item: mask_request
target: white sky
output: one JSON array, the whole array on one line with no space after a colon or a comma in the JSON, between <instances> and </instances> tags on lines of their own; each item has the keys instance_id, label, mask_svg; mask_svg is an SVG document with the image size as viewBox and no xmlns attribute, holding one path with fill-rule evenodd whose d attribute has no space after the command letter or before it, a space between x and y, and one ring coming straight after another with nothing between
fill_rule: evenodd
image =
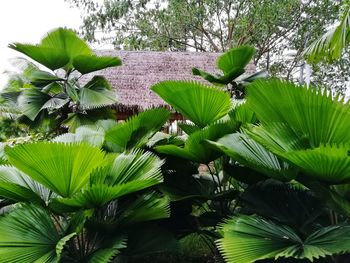
<instances>
[{"instance_id":1,"label":"white sky","mask_svg":"<svg viewBox=\"0 0 350 263\"><path fill-rule=\"evenodd\" d=\"M6 46L10 43L15 42L20 42L36 44L47 32L56 27L65 26L74 29L78 29L81 23L80 12L77 8L71 8L69 4L63 0L4 0L0 2L0 86L1 87L6 83L6 76L2 74L5 69L11 69L8 59L20 56L20 53L10 49Z\"/></svg>"}]
</instances>

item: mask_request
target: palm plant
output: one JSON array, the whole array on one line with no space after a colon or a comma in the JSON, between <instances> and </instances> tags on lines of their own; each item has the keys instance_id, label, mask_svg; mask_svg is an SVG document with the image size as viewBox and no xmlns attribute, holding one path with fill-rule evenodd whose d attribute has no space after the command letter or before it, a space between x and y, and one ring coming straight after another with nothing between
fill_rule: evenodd
<instances>
[{"instance_id":1,"label":"palm plant","mask_svg":"<svg viewBox=\"0 0 350 263\"><path fill-rule=\"evenodd\" d=\"M275 80L264 81L260 80L255 82L248 87L247 105L256 115L260 122L258 125L245 125L243 132L226 136L210 144L219 149L241 164L267 176L282 181L296 180L299 188L304 189L309 189L321 199L328 207L330 215L330 220L320 222L312 227L301 227L293 223L293 218L286 219L285 212L281 212L287 208L271 209L277 202L261 196L259 192L254 192L259 201L244 193L242 199L249 206L255 203L252 211L265 217L270 217L269 221L259 216L240 215L228 220L222 227L223 238L218 241L218 245L227 261L252 262L256 260L270 258L291 258L312 260L331 255L347 253L350 245L347 234L348 225L335 223L340 218L349 216L349 202L347 198L348 181L349 119L349 105L340 97L320 88L297 86L291 83ZM296 195L299 190L292 189L288 191ZM308 213L310 221L303 222L312 222L315 218ZM275 200L282 199L275 196L277 191L273 191ZM308 198L304 197L304 208ZM289 211L293 205L287 205ZM275 211L270 214L266 211Z\"/></svg>"},{"instance_id":2,"label":"palm plant","mask_svg":"<svg viewBox=\"0 0 350 263\"><path fill-rule=\"evenodd\" d=\"M79 38L73 31L61 27L50 32L36 45L16 43L9 45L9 47L27 56L39 64L39 66L33 63L27 63L20 77L14 76L7 87L2 93L2 97L4 98L7 105L14 104L19 108L23 120L30 124L43 124L46 120L50 120L51 124L54 128L67 127L73 132L79 125L90 124L99 119L113 118L113 113L106 106L116 103L116 96L108 82L103 76L95 76L84 85L80 85L79 80L85 74L106 68L121 65L121 60L115 57L101 56L97 56L84 41Z\"/></svg>"},{"instance_id":3,"label":"palm plant","mask_svg":"<svg viewBox=\"0 0 350 263\"><path fill-rule=\"evenodd\" d=\"M169 216L168 199L151 190L152 186L159 184L163 180L160 168L163 162L151 153L145 153L140 150L118 155L106 154L99 149L83 142L79 142L68 144L53 142L36 143L19 145L5 150L9 165L0 167L0 196L7 206L0 219L0 255L4 262L59 262L108 262L116 256L128 243L127 238L135 234L130 230L138 224L142 224Z\"/></svg>"},{"instance_id":4,"label":"palm plant","mask_svg":"<svg viewBox=\"0 0 350 263\"><path fill-rule=\"evenodd\" d=\"M321 61L325 61L331 63L336 60L340 58L345 48L348 46L349 42L350 18L350 5L348 0L343 2L339 25L335 26L329 30L322 36L305 49L304 53L309 63L317 63Z\"/></svg>"},{"instance_id":5,"label":"palm plant","mask_svg":"<svg viewBox=\"0 0 350 263\"><path fill-rule=\"evenodd\" d=\"M233 48L226 52L222 55L218 57L217 62L217 66L218 70L222 71L224 75L218 75L206 72L197 68L193 68L192 71L194 75L197 75L202 77L209 82L215 85L222 86L226 86L228 93L232 96L234 95L238 99L244 98L245 92L245 86L250 83L257 79L266 77L268 73L264 70L248 75L243 75L245 72L245 68L252 59L255 54L255 48L248 46L241 46L239 47Z\"/></svg>"}]
</instances>

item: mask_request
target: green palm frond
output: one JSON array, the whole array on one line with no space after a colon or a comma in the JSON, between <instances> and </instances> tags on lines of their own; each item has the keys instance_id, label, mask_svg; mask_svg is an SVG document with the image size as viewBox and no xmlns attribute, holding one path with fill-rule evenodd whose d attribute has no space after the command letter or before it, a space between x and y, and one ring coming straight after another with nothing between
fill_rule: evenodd
<instances>
[{"instance_id":1,"label":"green palm frond","mask_svg":"<svg viewBox=\"0 0 350 263\"><path fill-rule=\"evenodd\" d=\"M55 210L61 212L72 211L83 208L86 209L100 207L115 199L147 188L160 183L163 181L160 168L163 163L159 158L148 152L143 154L140 150L126 154L124 153L117 156L109 169L105 168L96 170L91 174L90 181L90 185L69 198L55 198L50 205Z\"/></svg>"},{"instance_id":2,"label":"green palm frond","mask_svg":"<svg viewBox=\"0 0 350 263\"><path fill-rule=\"evenodd\" d=\"M60 256L57 252L62 253L62 249L56 249L56 247L61 240L62 236L58 232L55 224L48 213L42 208L31 205L27 205L16 209L5 215L0 218L0 254L1 262L7 263L18 262L28 263L37 262L57 262Z\"/></svg>"},{"instance_id":3,"label":"green palm frond","mask_svg":"<svg viewBox=\"0 0 350 263\"><path fill-rule=\"evenodd\" d=\"M197 82L181 81L164 81L152 86L151 89L159 95L164 100L171 105L174 109L178 111L195 124L200 127L204 127L218 120L229 112L231 105L230 95L215 87L207 86Z\"/></svg>"},{"instance_id":4,"label":"green palm frond","mask_svg":"<svg viewBox=\"0 0 350 263\"><path fill-rule=\"evenodd\" d=\"M235 101L234 105L233 107L228 114L229 114L230 118L238 122L245 123L250 123L254 124L258 121L256 116L255 114L249 107L245 101L239 102L241 101Z\"/></svg>"},{"instance_id":5,"label":"green palm frond","mask_svg":"<svg viewBox=\"0 0 350 263\"><path fill-rule=\"evenodd\" d=\"M89 257L88 263L102 263L111 262L114 257L120 252L120 250L126 247L126 239L123 237L117 237L114 242L112 246L107 248L101 248L93 253L90 258Z\"/></svg>"},{"instance_id":6,"label":"green palm frond","mask_svg":"<svg viewBox=\"0 0 350 263\"><path fill-rule=\"evenodd\" d=\"M58 81L62 81L63 79L46 71L41 70L34 68L30 70L26 70L25 74L27 79L29 80L31 84L37 87L44 87L54 82Z\"/></svg>"},{"instance_id":7,"label":"green palm frond","mask_svg":"<svg viewBox=\"0 0 350 263\"><path fill-rule=\"evenodd\" d=\"M31 178L14 167L5 165L0 165L0 196L16 201L31 202L35 203L44 204L44 201L48 201L50 194L50 190L35 181Z\"/></svg>"},{"instance_id":8,"label":"green palm frond","mask_svg":"<svg viewBox=\"0 0 350 263\"><path fill-rule=\"evenodd\" d=\"M24 115L28 117L30 120L34 121L35 119L39 114L43 107L51 98L51 96L45 93L44 93L37 89L28 89L24 91L23 91L21 95L19 96L18 101L19 107Z\"/></svg>"},{"instance_id":9,"label":"green palm frond","mask_svg":"<svg viewBox=\"0 0 350 263\"><path fill-rule=\"evenodd\" d=\"M167 109L159 108L157 109L153 109L147 110L137 115L135 115L128 119L123 123L117 125L106 132L105 140L110 143L114 145L114 150L121 152L135 147L139 148L144 146L149 140L165 123L169 119L170 113Z\"/></svg>"},{"instance_id":10,"label":"green palm frond","mask_svg":"<svg viewBox=\"0 0 350 263\"><path fill-rule=\"evenodd\" d=\"M316 148L304 150L288 152L284 154L285 158L289 161L296 165L299 169L310 177L321 181L333 184L347 183L350 182L350 159L349 155L350 145L341 145L327 144Z\"/></svg>"},{"instance_id":11,"label":"green palm frond","mask_svg":"<svg viewBox=\"0 0 350 263\"><path fill-rule=\"evenodd\" d=\"M98 127L88 126L81 126L76 129L75 133L66 133L58 136L53 139L54 142L60 142L71 143L75 142L77 143L82 142L86 142L96 147L100 147L103 146L105 133L103 129Z\"/></svg>"},{"instance_id":12,"label":"green palm frond","mask_svg":"<svg viewBox=\"0 0 350 263\"><path fill-rule=\"evenodd\" d=\"M335 225L321 228L303 239L292 229L287 226L278 224L272 221L263 219L255 216L249 216L241 215L228 220L223 224L221 229L223 236L217 243L219 249L227 262L251 263L258 260L267 259L289 258L314 260L331 255L346 253L350 250L350 226L346 225Z\"/></svg>"},{"instance_id":13,"label":"green palm frond","mask_svg":"<svg viewBox=\"0 0 350 263\"><path fill-rule=\"evenodd\" d=\"M78 71L83 74L85 74L110 67L113 67L122 65L122 63L120 59L116 57L105 56L87 55L78 55L80 56L76 56L73 60L73 67Z\"/></svg>"},{"instance_id":14,"label":"green palm frond","mask_svg":"<svg viewBox=\"0 0 350 263\"><path fill-rule=\"evenodd\" d=\"M217 61L217 66L225 75L214 75L196 68L193 68L192 71L194 75L198 75L202 77L208 81L212 83L218 84L222 84L226 85L230 83L235 79L244 73L245 71L244 69L251 60L255 53L255 48L248 46L240 46L242 47L233 48L228 51L219 57Z\"/></svg>"},{"instance_id":15,"label":"green palm frond","mask_svg":"<svg viewBox=\"0 0 350 263\"><path fill-rule=\"evenodd\" d=\"M244 133L233 133L235 134L230 134L223 137L216 142L211 141L207 142L219 149L224 153L240 163L241 164L267 176L270 177L285 181L288 181L295 177L296 175L295 171L291 168L289 164L281 160L276 156L267 150Z\"/></svg>"},{"instance_id":16,"label":"green palm frond","mask_svg":"<svg viewBox=\"0 0 350 263\"><path fill-rule=\"evenodd\" d=\"M280 132L280 137L285 137L287 131L289 136L294 136L285 140L298 141L303 140L307 142L306 147L317 147L321 144L331 143L335 143L339 144L350 141L350 104L345 102L340 96L333 97L331 93L325 90L298 86L291 83L274 79L274 80L263 81L259 80L251 84L248 88L247 102L250 108L254 111L266 130L273 132L276 128L275 123L280 123L285 132ZM271 124L275 126L270 128Z\"/></svg>"},{"instance_id":17,"label":"green palm frond","mask_svg":"<svg viewBox=\"0 0 350 263\"><path fill-rule=\"evenodd\" d=\"M309 63L317 63L321 61L325 61L331 63L335 60L339 59L342 55L344 50L348 45L350 40L349 36L350 26L350 4L346 0L343 9L344 9L341 16L339 25L335 26L314 42L304 51L304 55Z\"/></svg>"},{"instance_id":18,"label":"green palm frond","mask_svg":"<svg viewBox=\"0 0 350 263\"><path fill-rule=\"evenodd\" d=\"M157 152L170 155L184 159L190 160L199 163L207 164L212 161L216 159L222 155L222 153L216 149L208 147L206 146L207 141L214 141L224 136L224 135L236 132L239 127L239 123L232 121L226 122L219 122L211 125L201 130L194 132L190 135L185 143L184 147L180 147L175 145L162 145L155 147Z\"/></svg>"},{"instance_id":19,"label":"green palm frond","mask_svg":"<svg viewBox=\"0 0 350 263\"><path fill-rule=\"evenodd\" d=\"M149 152L144 153L140 150L136 150L129 153L123 153L117 156L113 163L111 167L110 173L109 184L114 185L123 184L131 181L138 180L151 180L155 184L159 183L163 181L161 170L161 166L163 165L164 161L160 159L155 155Z\"/></svg>"},{"instance_id":20,"label":"green palm frond","mask_svg":"<svg viewBox=\"0 0 350 263\"><path fill-rule=\"evenodd\" d=\"M43 65L52 70L55 70L64 66L69 62L69 57L66 53L65 50L52 47L47 47L38 45L24 44L18 43L14 43L8 46L15 50L24 54Z\"/></svg>"},{"instance_id":21,"label":"green palm frond","mask_svg":"<svg viewBox=\"0 0 350 263\"><path fill-rule=\"evenodd\" d=\"M99 148L95 148L85 143L75 144L52 143L40 142L41 143L24 144L15 146L14 148L7 148L5 151L9 161L14 166L25 173L33 179L60 195L64 197L70 197L81 189L88 182L90 174L95 168L104 165L104 155Z\"/></svg>"},{"instance_id":22,"label":"green palm frond","mask_svg":"<svg viewBox=\"0 0 350 263\"><path fill-rule=\"evenodd\" d=\"M157 194L153 192L145 195L141 195L134 200L125 204L121 208L121 212L117 220L117 224L121 226L126 226L141 222L167 218L170 216L170 212L169 199L165 197L162 197Z\"/></svg>"},{"instance_id":23,"label":"green palm frond","mask_svg":"<svg viewBox=\"0 0 350 263\"><path fill-rule=\"evenodd\" d=\"M101 76L94 76L91 81L90 81L83 87L79 91L79 105L81 109L91 109L104 107L113 104L117 102L117 97L115 91L113 91L111 86L105 78Z\"/></svg>"}]
</instances>

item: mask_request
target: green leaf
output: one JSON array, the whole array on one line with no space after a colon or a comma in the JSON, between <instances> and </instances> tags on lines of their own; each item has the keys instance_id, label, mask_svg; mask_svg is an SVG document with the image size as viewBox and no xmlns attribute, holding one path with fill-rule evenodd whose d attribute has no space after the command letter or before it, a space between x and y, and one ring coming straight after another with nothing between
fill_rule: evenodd
<instances>
[{"instance_id":1,"label":"green leaf","mask_svg":"<svg viewBox=\"0 0 350 263\"><path fill-rule=\"evenodd\" d=\"M37 69L38 70L34 69L28 73L28 78L31 84L37 87L43 87L50 84L51 83L57 81L62 81L63 79L52 74L48 72Z\"/></svg>"},{"instance_id":2,"label":"green leaf","mask_svg":"<svg viewBox=\"0 0 350 263\"><path fill-rule=\"evenodd\" d=\"M237 48L233 48L226 52L218 58L217 63L218 68L220 69L226 74L230 73L234 68L239 68L243 69L251 60L255 54L255 48L254 48L250 46L242 46Z\"/></svg>"},{"instance_id":3,"label":"green leaf","mask_svg":"<svg viewBox=\"0 0 350 263\"><path fill-rule=\"evenodd\" d=\"M341 19L340 24L337 26L332 28L322 36L318 39L313 42L310 46L306 48L303 54L307 59L309 63L313 63L315 64L324 61L331 63L342 56L344 50L348 45L350 40L349 36L350 24L350 6L348 2L344 2L344 10Z\"/></svg>"},{"instance_id":4,"label":"green leaf","mask_svg":"<svg viewBox=\"0 0 350 263\"><path fill-rule=\"evenodd\" d=\"M85 86L80 89L79 94L79 105L81 109L91 109L104 107L113 104L117 102L117 96L106 79L101 76L94 76L91 81L88 82Z\"/></svg>"},{"instance_id":5,"label":"green leaf","mask_svg":"<svg viewBox=\"0 0 350 263\"><path fill-rule=\"evenodd\" d=\"M6 186L13 187L10 185L15 185L13 192L10 194L19 195L16 201L36 202L40 204L44 201L48 201L51 194L49 189L48 189L14 167L6 165L0 165L0 182L1 186L0 186L3 196L10 198L9 196L5 196L5 191L11 190ZM15 186L16 187L19 187L19 191L17 193ZM21 197L22 190L24 192Z\"/></svg>"},{"instance_id":6,"label":"green leaf","mask_svg":"<svg viewBox=\"0 0 350 263\"><path fill-rule=\"evenodd\" d=\"M110 67L113 67L122 65L122 63L120 59L116 57L104 56L102 57L94 55L78 55L80 56L76 56L73 60L73 67L81 73L84 74L103 69Z\"/></svg>"},{"instance_id":7,"label":"green leaf","mask_svg":"<svg viewBox=\"0 0 350 263\"><path fill-rule=\"evenodd\" d=\"M169 119L170 113L168 110L161 108L155 109L147 110L137 115L135 115L128 119L123 123L117 125L106 132L105 140L115 145L119 150L121 152L125 150L137 147L139 148L144 146L149 140L165 123Z\"/></svg>"},{"instance_id":8,"label":"green leaf","mask_svg":"<svg viewBox=\"0 0 350 263\"><path fill-rule=\"evenodd\" d=\"M199 127L204 127L218 120L229 112L231 105L230 95L217 88L204 85L197 82L181 81L164 81L152 86L151 89L159 95L164 100Z\"/></svg>"},{"instance_id":9,"label":"green leaf","mask_svg":"<svg viewBox=\"0 0 350 263\"><path fill-rule=\"evenodd\" d=\"M15 43L9 46L12 48L24 54L45 66L52 70L64 67L69 72L72 68L72 63L74 58L80 55L91 55L94 53L92 51L86 43L76 35L76 33L71 30L63 28L58 28L48 33L41 41L38 45L31 45Z\"/></svg>"},{"instance_id":10,"label":"green leaf","mask_svg":"<svg viewBox=\"0 0 350 263\"><path fill-rule=\"evenodd\" d=\"M320 220L316 220L327 212L324 202L317 198L315 196L310 190L306 190L289 183L283 183L273 180L266 180L250 187L244 191L244 192L241 196L243 206L250 212L294 227L301 233L307 233L317 225L319 224Z\"/></svg>"},{"instance_id":11,"label":"green leaf","mask_svg":"<svg viewBox=\"0 0 350 263\"><path fill-rule=\"evenodd\" d=\"M24 115L28 117L30 120L34 121L35 119L43 108L42 108L51 98L51 96L36 89L28 89L24 91L23 92L18 99L18 103L20 108Z\"/></svg>"},{"instance_id":12,"label":"green leaf","mask_svg":"<svg viewBox=\"0 0 350 263\"><path fill-rule=\"evenodd\" d=\"M24 54L43 65L52 70L55 70L64 66L69 62L69 57L66 53L65 50L51 47L39 46L27 44L14 43L9 45L9 47L15 50Z\"/></svg>"},{"instance_id":13,"label":"green leaf","mask_svg":"<svg viewBox=\"0 0 350 263\"><path fill-rule=\"evenodd\" d=\"M344 103L344 100L338 96L333 96L329 91L313 88L301 87L287 82L274 79L265 81L259 80L249 85L248 89L247 102L249 106L256 114L258 118L263 124L263 128L269 135L275 137L266 144L272 144L272 141L277 141L286 142L291 145L291 149L299 150L311 147L318 147L322 144L333 143L340 144L350 141L350 103Z\"/></svg>"},{"instance_id":14,"label":"green leaf","mask_svg":"<svg viewBox=\"0 0 350 263\"><path fill-rule=\"evenodd\" d=\"M234 160L245 166L249 167L258 172L270 177L285 181L288 181L296 177L295 171L291 168L289 164L279 159L273 154L267 150L262 146L243 133L233 133L235 134L230 134L223 137L216 142L208 142L213 146L220 150Z\"/></svg>"},{"instance_id":15,"label":"green leaf","mask_svg":"<svg viewBox=\"0 0 350 263\"><path fill-rule=\"evenodd\" d=\"M58 212L74 211L82 208L86 209L100 207L115 199L147 188L157 184L161 183L163 179L161 173L160 169L163 162L153 154L138 151L130 153L118 155L109 169L102 169L96 170L91 174L90 185L70 198L60 198L54 199L50 206Z\"/></svg>"},{"instance_id":16,"label":"green leaf","mask_svg":"<svg viewBox=\"0 0 350 263\"><path fill-rule=\"evenodd\" d=\"M223 238L217 242L218 247L227 262L234 262L247 263L254 262L258 260L273 258L275 259L284 258L307 259L311 261L327 256L345 253L349 251L350 241L350 226L336 225L322 228L314 232L303 240L288 226L277 224L272 221L263 219L255 216L248 216L243 215L227 220L222 226Z\"/></svg>"},{"instance_id":17,"label":"green leaf","mask_svg":"<svg viewBox=\"0 0 350 263\"><path fill-rule=\"evenodd\" d=\"M155 220L166 218L170 217L170 212L169 199L165 197L161 197L155 193L151 193L146 195L140 195L134 200L121 207L121 211L119 216L117 222L119 226L129 226L137 223Z\"/></svg>"},{"instance_id":18,"label":"green leaf","mask_svg":"<svg viewBox=\"0 0 350 263\"><path fill-rule=\"evenodd\" d=\"M116 238L116 239L111 247L107 248L102 248L94 252L88 262L89 263L102 263L111 262L112 259L119 253L121 249L126 248L126 239L122 237Z\"/></svg>"},{"instance_id":19,"label":"green leaf","mask_svg":"<svg viewBox=\"0 0 350 263\"><path fill-rule=\"evenodd\" d=\"M184 147L180 147L175 145L166 145L156 146L155 149L157 152L193 161L199 163L207 164L212 161L216 159L222 155L222 153L216 149L207 146L206 141L209 140L216 140L227 134L231 133L236 132L239 127L238 123L231 121L228 122L216 123L209 126L201 130L195 132L190 135L185 143Z\"/></svg>"},{"instance_id":20,"label":"green leaf","mask_svg":"<svg viewBox=\"0 0 350 263\"><path fill-rule=\"evenodd\" d=\"M236 101L232 110L228 113L231 119L232 119L238 122L245 123L250 123L254 124L258 121L256 116L255 114L249 107L245 101L242 102Z\"/></svg>"},{"instance_id":21,"label":"green leaf","mask_svg":"<svg viewBox=\"0 0 350 263\"><path fill-rule=\"evenodd\" d=\"M45 109L54 110L61 108L69 102L69 98L66 97L68 96L61 94L57 94L59 95L56 95L47 101L45 103L41 108L41 109Z\"/></svg>"},{"instance_id":22,"label":"green leaf","mask_svg":"<svg viewBox=\"0 0 350 263\"><path fill-rule=\"evenodd\" d=\"M284 155L287 160L291 162L311 178L313 178L327 183L336 184L346 183L350 182L350 159L349 155L350 145L336 145L332 144L330 145L322 145L318 148L296 151L288 152Z\"/></svg>"},{"instance_id":23,"label":"green leaf","mask_svg":"<svg viewBox=\"0 0 350 263\"><path fill-rule=\"evenodd\" d=\"M56 247L61 238L57 231L56 227L49 214L42 208L31 205L23 206L14 210L0 218L0 255L1 261L5 263L20 262L26 263L39 262L57 262L59 254L56 254ZM60 254L63 250L58 250Z\"/></svg>"},{"instance_id":24,"label":"green leaf","mask_svg":"<svg viewBox=\"0 0 350 263\"><path fill-rule=\"evenodd\" d=\"M75 133L66 133L58 136L53 139L54 142L63 142L68 143L75 142L77 143L82 142L86 142L96 147L100 147L103 146L105 133L102 128L96 128L85 126L81 126L76 129Z\"/></svg>"},{"instance_id":25,"label":"green leaf","mask_svg":"<svg viewBox=\"0 0 350 263\"><path fill-rule=\"evenodd\" d=\"M9 161L17 168L56 193L64 197L70 197L80 190L88 182L91 171L100 166L104 165L104 155L99 148L95 148L87 144L69 144L55 143L39 142L41 143L24 144L15 146L14 148L8 148L5 150Z\"/></svg>"},{"instance_id":26,"label":"green leaf","mask_svg":"<svg viewBox=\"0 0 350 263\"><path fill-rule=\"evenodd\" d=\"M223 76L219 75L216 76L209 73L196 68L193 68L192 71L193 75L197 75L203 77L203 78L211 83L222 85L226 85L230 83L235 79L244 73L246 71L242 68L238 67L239 68L233 68L228 74Z\"/></svg>"}]
</instances>

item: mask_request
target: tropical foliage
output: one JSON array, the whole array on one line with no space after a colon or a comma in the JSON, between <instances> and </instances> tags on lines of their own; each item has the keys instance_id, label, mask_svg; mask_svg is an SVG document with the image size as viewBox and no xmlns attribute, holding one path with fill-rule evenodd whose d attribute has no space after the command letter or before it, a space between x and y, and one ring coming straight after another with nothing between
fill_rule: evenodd
<instances>
[{"instance_id":1,"label":"tropical foliage","mask_svg":"<svg viewBox=\"0 0 350 263\"><path fill-rule=\"evenodd\" d=\"M69 102L55 111L40 107L36 109L29 103L20 114L36 118L40 115L62 117L62 108L73 110L60 125L70 124L71 132L58 135L51 141L24 143L9 146L1 145L0 160L0 259L5 262L108 262L122 260L139 262L148 256L154 260L159 255L173 255L201 244L212 257L229 262L290 262L348 262L350 250L349 225L350 210L349 177L350 114L349 103L342 97L319 87L307 87L276 79L264 79L258 74L243 81L242 73L255 52L249 45L230 50L218 59L218 68L224 73L221 77L194 68L195 73L211 83L191 81L163 81L150 88L186 119L179 126L183 133L179 135L167 134L161 131L170 119L171 111L163 108L148 109L121 122L112 120L84 121L78 115L94 116L90 109L115 102L106 98L105 94L111 94L103 77L95 77L84 86L72 88L73 71L84 74L109 66L114 66L117 60L88 54L85 44L70 31L58 28L37 46L16 44L12 46L53 71L31 70L36 78L19 89L17 104L37 97L40 102L60 103L50 90L58 90ZM63 69L70 77L60 77L56 69Z\"/></svg>"},{"instance_id":2,"label":"tropical foliage","mask_svg":"<svg viewBox=\"0 0 350 263\"><path fill-rule=\"evenodd\" d=\"M55 130L59 132L60 128L67 127L73 132L79 125L90 124L99 119L113 118L114 114L108 107L116 102L116 96L108 82L103 76L95 76L90 80L83 75L106 68L121 65L121 60L115 57L97 56L86 43L77 36L73 31L59 27L49 33L37 45L17 43L12 43L9 47L27 56L37 63L20 60L22 73L12 75L7 86L2 92L3 104L3 112L9 111L23 122L32 126L45 125L49 131ZM20 109L13 113L11 109ZM79 82L82 77L85 81Z\"/></svg>"}]
</instances>

